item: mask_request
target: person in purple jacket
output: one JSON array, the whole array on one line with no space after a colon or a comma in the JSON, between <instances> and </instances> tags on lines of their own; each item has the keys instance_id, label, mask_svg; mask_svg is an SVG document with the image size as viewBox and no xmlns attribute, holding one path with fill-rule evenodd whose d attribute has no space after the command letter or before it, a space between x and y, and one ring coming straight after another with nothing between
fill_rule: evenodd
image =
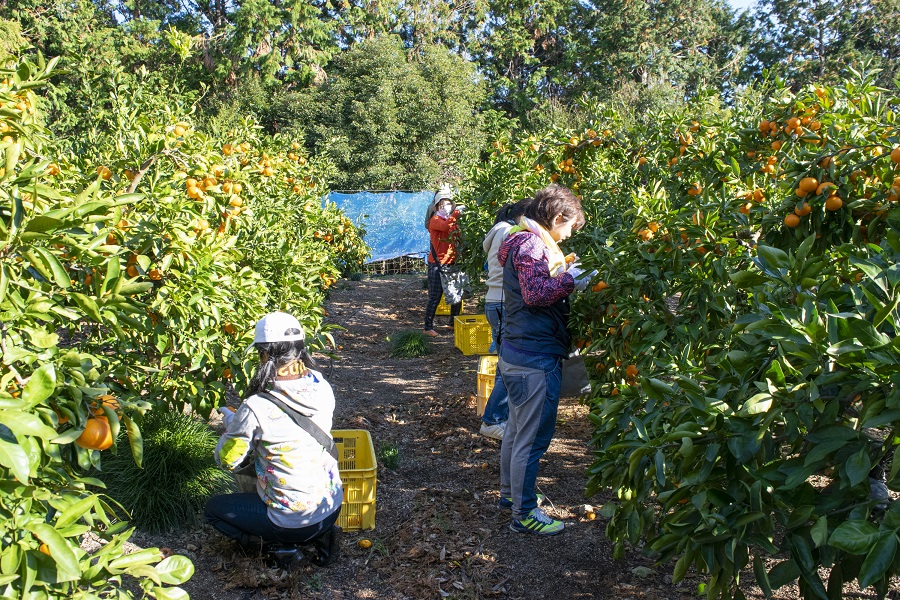
<instances>
[{"instance_id":1,"label":"person in purple jacket","mask_svg":"<svg viewBox=\"0 0 900 600\"><path fill-rule=\"evenodd\" d=\"M584 290L589 283L590 274L585 274L576 261L569 267L557 243L566 239L586 222L580 201L568 188L554 184L537 192L520 221L500 247L498 254L499 263L503 266L504 318L498 367L509 396L509 416L501 448L501 481L499 507L512 509L511 530L518 532L552 536L563 531L565 524L546 515L537 505L536 483L539 461L548 448L553 437L559 401L562 361L569 353L571 342L567 326L569 311L569 295L575 290Z\"/></svg>"}]
</instances>

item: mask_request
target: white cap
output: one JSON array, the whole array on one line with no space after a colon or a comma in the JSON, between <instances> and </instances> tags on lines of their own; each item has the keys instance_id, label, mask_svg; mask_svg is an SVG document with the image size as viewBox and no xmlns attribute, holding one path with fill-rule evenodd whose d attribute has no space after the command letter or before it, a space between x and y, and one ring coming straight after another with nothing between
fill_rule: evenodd
<instances>
[{"instance_id":1,"label":"white cap","mask_svg":"<svg viewBox=\"0 0 900 600\"><path fill-rule=\"evenodd\" d=\"M274 312L266 315L258 321L255 327L255 336L252 344L289 341L304 341L305 335L302 326L296 318L289 314L281 312ZM296 332L287 333L293 330Z\"/></svg>"},{"instance_id":2,"label":"white cap","mask_svg":"<svg viewBox=\"0 0 900 600\"><path fill-rule=\"evenodd\" d=\"M448 184L442 184L441 187L435 194L433 202L436 205L439 201L444 200L452 200L453 196L452 190Z\"/></svg>"}]
</instances>

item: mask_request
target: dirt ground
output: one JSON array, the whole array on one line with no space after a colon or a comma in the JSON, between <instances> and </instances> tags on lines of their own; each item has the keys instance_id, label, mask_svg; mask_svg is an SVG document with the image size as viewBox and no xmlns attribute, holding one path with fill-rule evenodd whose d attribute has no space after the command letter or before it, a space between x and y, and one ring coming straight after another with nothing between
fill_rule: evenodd
<instances>
[{"instance_id":1,"label":"dirt ground","mask_svg":"<svg viewBox=\"0 0 900 600\"><path fill-rule=\"evenodd\" d=\"M427 291L422 289L422 275L371 277L359 282L343 281L335 288L327 307L330 321L346 329L335 334L338 360L321 362L337 398L334 428L369 430L377 448L397 448L398 461L394 469L378 466L375 530L344 533L340 562L322 570L307 562L289 572L265 564L258 556L246 555L236 545L208 527L162 536L137 535L132 539L140 546L163 546L192 558L197 572L183 588L196 600L256 600L282 598L348 599L352 598L403 599L447 598L672 600L695 598L701 577L689 577L675 585L671 580L672 565L656 566L636 549L620 561L613 561L603 517L588 521L579 510L586 503L599 507L612 496L584 497L591 431L586 415L588 409L573 398L561 401L555 439L543 460L538 479L539 490L547 496L547 513L566 522L564 533L547 539L510 532L508 512L497 509L499 442L479 436L474 397L478 356L464 356L455 348L447 317L439 317L431 354L415 359L390 359L387 336L404 329L421 329ZM796 587L779 589L775 598L797 598ZM846 597L875 598L870 587L866 594L850 590ZM744 585L748 597L763 598L756 587ZM374 542L367 550L356 543L363 538ZM474 301L463 312L476 313ZM888 597L900 599L896 589Z\"/></svg>"}]
</instances>

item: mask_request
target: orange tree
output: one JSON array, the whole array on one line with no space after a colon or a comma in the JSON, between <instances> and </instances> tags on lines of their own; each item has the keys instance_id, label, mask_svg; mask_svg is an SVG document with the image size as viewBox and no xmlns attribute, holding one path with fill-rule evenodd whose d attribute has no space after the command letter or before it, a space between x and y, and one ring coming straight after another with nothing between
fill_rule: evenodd
<instances>
[{"instance_id":1,"label":"orange tree","mask_svg":"<svg viewBox=\"0 0 900 600\"><path fill-rule=\"evenodd\" d=\"M98 86L109 99L89 140L64 141L51 138L41 126L39 89L48 80L54 64L20 62L15 69L0 71L0 150L4 154L0 175L0 412L0 509L3 513L0 583L5 596L77 597L126 593L121 586L122 575L138 578L145 593L162 599L186 596L177 585L190 578L194 568L185 557L163 557L156 548L124 556L124 543L130 535L125 512L96 490L103 484L84 475L90 468L102 468L102 450L116 451L115 437L127 433L135 460L140 464L143 447L139 427L142 415L154 405L183 409L186 404L205 416L221 401L229 378L240 388L247 382L244 350L252 338L252 324L266 311L277 308L297 312L318 348L329 340L320 305L340 270L353 268L368 252L357 232L334 207L321 207L328 166L295 153L290 142L262 137L253 122L236 123L231 130L204 132L189 120L185 107L168 108L151 103L141 87L124 88L114 79ZM90 531L107 540L102 550L89 555L80 548L81 536Z\"/></svg>"},{"instance_id":2,"label":"orange tree","mask_svg":"<svg viewBox=\"0 0 900 600\"><path fill-rule=\"evenodd\" d=\"M596 118L582 131L548 133L543 139L500 140L490 161L473 172L467 221L471 249L495 207L556 180L581 193L590 225L571 240L586 266L601 272L591 289L574 297L571 330L593 365L596 389L590 398L596 458L590 469L588 494L610 487L617 499L603 507L616 556L643 540L659 560L675 559L674 578L679 581L691 567L704 574L707 597L741 597L740 570L752 564L757 582L766 593L796 579L804 597L840 597L845 581L885 593L890 575L900 573L900 507L869 493L884 472L888 488L900 489L900 461L894 460L900 441L900 398L894 390L896 351L898 219L894 210L900 190L900 146L895 115L896 99L855 72L840 88L808 88L796 93L779 84L763 93L751 91L726 111L713 96L699 96L687 107L651 117L652 128L637 125L623 131L612 112L595 109ZM819 566L831 568L827 582L820 579ZM768 570L763 559L771 556L778 561Z\"/></svg>"}]
</instances>

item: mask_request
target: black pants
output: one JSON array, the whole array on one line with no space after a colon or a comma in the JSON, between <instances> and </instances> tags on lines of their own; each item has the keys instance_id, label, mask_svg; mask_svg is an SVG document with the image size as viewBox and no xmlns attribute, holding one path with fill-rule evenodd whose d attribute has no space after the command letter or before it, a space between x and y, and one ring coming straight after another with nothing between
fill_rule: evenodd
<instances>
[{"instance_id":1,"label":"black pants","mask_svg":"<svg viewBox=\"0 0 900 600\"><path fill-rule=\"evenodd\" d=\"M434 326L434 321L435 313L440 302L443 291L439 270L440 266L434 263L428 263L428 302L426 306L424 325L424 330L432 330ZM453 318L461 313L462 302L450 306L450 323L453 324Z\"/></svg>"},{"instance_id":2,"label":"black pants","mask_svg":"<svg viewBox=\"0 0 900 600\"><path fill-rule=\"evenodd\" d=\"M337 520L340 512L340 506L330 515L320 522L300 528L290 529L277 526L268 519L268 508L255 492L219 495L211 497L205 506L205 518L208 523L225 535L240 541L246 536L257 536L268 542L299 544L306 544L326 533Z\"/></svg>"}]
</instances>

